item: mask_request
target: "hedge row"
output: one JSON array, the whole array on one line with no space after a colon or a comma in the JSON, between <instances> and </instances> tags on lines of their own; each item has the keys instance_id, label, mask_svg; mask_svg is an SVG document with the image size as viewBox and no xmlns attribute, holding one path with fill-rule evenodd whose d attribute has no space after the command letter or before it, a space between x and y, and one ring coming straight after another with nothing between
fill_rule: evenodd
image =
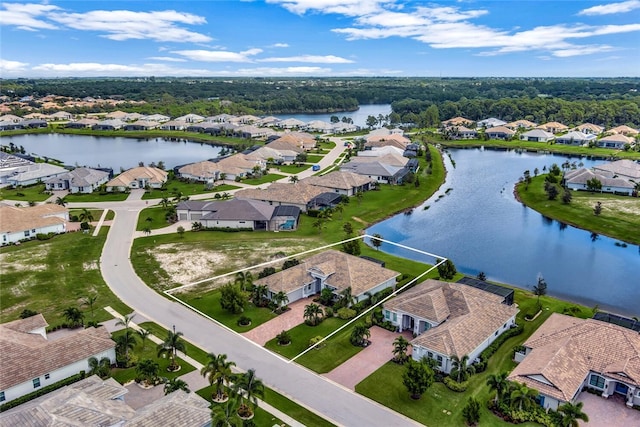
<instances>
[{"instance_id":1,"label":"hedge row","mask_svg":"<svg viewBox=\"0 0 640 427\"><path fill-rule=\"evenodd\" d=\"M524 327L521 325L517 325L516 327L509 330L500 335L495 341L484 350L479 355L480 362L474 364L477 373L482 372L486 369L487 364L490 358L500 347L505 341L512 337L519 335L524 331Z\"/></svg>"},{"instance_id":2,"label":"hedge row","mask_svg":"<svg viewBox=\"0 0 640 427\"><path fill-rule=\"evenodd\" d=\"M450 377L446 376L448 377L444 377L443 382L447 388L455 392L465 392L468 387L468 381L464 381L460 383L459 383Z\"/></svg>"},{"instance_id":3,"label":"hedge row","mask_svg":"<svg viewBox=\"0 0 640 427\"><path fill-rule=\"evenodd\" d=\"M80 381L86 377L85 371L82 371L77 374L55 383L41 388L33 392L6 403L0 405L0 413L22 404L48 393L74 383Z\"/></svg>"}]
</instances>

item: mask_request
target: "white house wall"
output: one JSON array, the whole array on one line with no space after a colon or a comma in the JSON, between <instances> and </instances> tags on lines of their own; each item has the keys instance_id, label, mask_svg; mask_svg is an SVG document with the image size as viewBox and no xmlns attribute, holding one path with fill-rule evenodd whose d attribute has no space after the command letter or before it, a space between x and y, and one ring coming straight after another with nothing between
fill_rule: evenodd
<instances>
[{"instance_id":1,"label":"white house wall","mask_svg":"<svg viewBox=\"0 0 640 427\"><path fill-rule=\"evenodd\" d=\"M6 402L13 400L47 386L68 378L83 371L88 372L89 368L88 361L92 356L99 360L104 357L108 357L113 365L116 360L115 348L93 355L88 358L77 361L71 364L53 371L41 373L38 377L34 377L23 383L17 385L8 389L4 390ZM40 378L40 387L34 388L33 381L36 378ZM49 378L44 378L47 373Z\"/></svg>"},{"instance_id":2,"label":"white house wall","mask_svg":"<svg viewBox=\"0 0 640 427\"><path fill-rule=\"evenodd\" d=\"M58 234L66 232L66 225L63 223L41 227L27 230L23 230L10 233L2 233L2 240L1 244L5 245L6 244L14 243L19 241L25 239L35 238L38 233L46 234L51 232ZM29 231L29 236L25 235L25 231Z\"/></svg>"},{"instance_id":3,"label":"white house wall","mask_svg":"<svg viewBox=\"0 0 640 427\"><path fill-rule=\"evenodd\" d=\"M249 228L254 229L255 227L254 221L229 220L204 220L203 223L206 227L212 228L216 227L225 228Z\"/></svg>"}]
</instances>

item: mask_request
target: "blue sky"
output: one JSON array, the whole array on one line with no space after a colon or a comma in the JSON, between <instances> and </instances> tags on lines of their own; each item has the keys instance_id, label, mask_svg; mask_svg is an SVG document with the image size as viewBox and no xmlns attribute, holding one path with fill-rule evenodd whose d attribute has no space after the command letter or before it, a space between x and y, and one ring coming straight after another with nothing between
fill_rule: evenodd
<instances>
[{"instance_id":1,"label":"blue sky","mask_svg":"<svg viewBox=\"0 0 640 427\"><path fill-rule=\"evenodd\" d=\"M480 76L535 76L588 77L640 76L640 0L616 2L596 1L468 1L334 0L188 1L88 1L0 2L0 74L3 78L26 77L157 76L348 76Z\"/></svg>"}]
</instances>

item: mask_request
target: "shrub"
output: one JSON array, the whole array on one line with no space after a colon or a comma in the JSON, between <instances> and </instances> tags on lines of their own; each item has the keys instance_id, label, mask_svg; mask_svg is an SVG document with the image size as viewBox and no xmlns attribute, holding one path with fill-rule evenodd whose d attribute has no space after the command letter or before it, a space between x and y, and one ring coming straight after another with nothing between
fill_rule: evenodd
<instances>
[{"instance_id":1,"label":"shrub","mask_svg":"<svg viewBox=\"0 0 640 427\"><path fill-rule=\"evenodd\" d=\"M284 330L276 336L277 343L280 345L287 345L291 343L291 337L289 332Z\"/></svg>"},{"instance_id":2,"label":"shrub","mask_svg":"<svg viewBox=\"0 0 640 427\"><path fill-rule=\"evenodd\" d=\"M468 386L468 381L464 381L460 383L459 383L450 377L448 376L444 378L443 382L447 388L455 392L465 392Z\"/></svg>"},{"instance_id":3,"label":"shrub","mask_svg":"<svg viewBox=\"0 0 640 427\"><path fill-rule=\"evenodd\" d=\"M495 353L504 342L510 338L521 334L524 329L522 325L517 325L516 327L509 330L500 335L493 343L480 353L479 357L481 361L488 362L489 358Z\"/></svg>"},{"instance_id":4,"label":"shrub","mask_svg":"<svg viewBox=\"0 0 640 427\"><path fill-rule=\"evenodd\" d=\"M355 310L346 307L342 307L344 308L340 308L337 312L337 315L340 319L344 320L348 320L354 318L357 314Z\"/></svg>"},{"instance_id":5,"label":"shrub","mask_svg":"<svg viewBox=\"0 0 640 427\"><path fill-rule=\"evenodd\" d=\"M17 406L41 396L50 392L84 379L86 375L85 371L81 371L81 372L77 374L65 379L50 385L42 387L36 391L20 397L9 402L5 403L0 406L0 412L3 412Z\"/></svg>"},{"instance_id":6,"label":"shrub","mask_svg":"<svg viewBox=\"0 0 640 427\"><path fill-rule=\"evenodd\" d=\"M332 308L330 307L326 307L325 310L325 317L328 318L332 317L334 316L334 312Z\"/></svg>"},{"instance_id":7,"label":"shrub","mask_svg":"<svg viewBox=\"0 0 640 427\"><path fill-rule=\"evenodd\" d=\"M37 233L36 236L37 240L43 241L44 240L48 240L52 238L55 234L56 233L50 232L48 233Z\"/></svg>"},{"instance_id":8,"label":"shrub","mask_svg":"<svg viewBox=\"0 0 640 427\"><path fill-rule=\"evenodd\" d=\"M237 324L240 326L247 326L251 324L251 318L250 318L246 316L242 316L238 319Z\"/></svg>"},{"instance_id":9,"label":"shrub","mask_svg":"<svg viewBox=\"0 0 640 427\"><path fill-rule=\"evenodd\" d=\"M317 344L325 338L322 336L317 336L312 338L311 338L309 342L309 347L312 347ZM323 344L320 345L315 348L319 349L323 347L325 345Z\"/></svg>"}]
</instances>

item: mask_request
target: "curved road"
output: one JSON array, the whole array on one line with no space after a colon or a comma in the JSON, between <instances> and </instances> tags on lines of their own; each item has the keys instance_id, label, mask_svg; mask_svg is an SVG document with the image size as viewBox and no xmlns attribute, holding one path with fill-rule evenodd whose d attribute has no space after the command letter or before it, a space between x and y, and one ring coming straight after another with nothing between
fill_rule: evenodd
<instances>
[{"instance_id":1,"label":"curved road","mask_svg":"<svg viewBox=\"0 0 640 427\"><path fill-rule=\"evenodd\" d=\"M322 414L339 425L352 426L370 425L403 426L420 424L363 397L297 364L288 362L239 335L220 326L180 304L164 297L148 287L135 273L129 258L139 213L146 205L144 201L133 200L120 202L82 203L85 207L89 205L99 208L113 209L116 214L109 231L100 261L101 272L106 283L119 298L135 311L168 329L174 325L191 342L208 352L225 353L243 369L254 368L266 384L291 396L296 400ZM339 143L326 157L323 168L332 163L344 149ZM74 207L81 204L69 204Z\"/></svg>"}]
</instances>

